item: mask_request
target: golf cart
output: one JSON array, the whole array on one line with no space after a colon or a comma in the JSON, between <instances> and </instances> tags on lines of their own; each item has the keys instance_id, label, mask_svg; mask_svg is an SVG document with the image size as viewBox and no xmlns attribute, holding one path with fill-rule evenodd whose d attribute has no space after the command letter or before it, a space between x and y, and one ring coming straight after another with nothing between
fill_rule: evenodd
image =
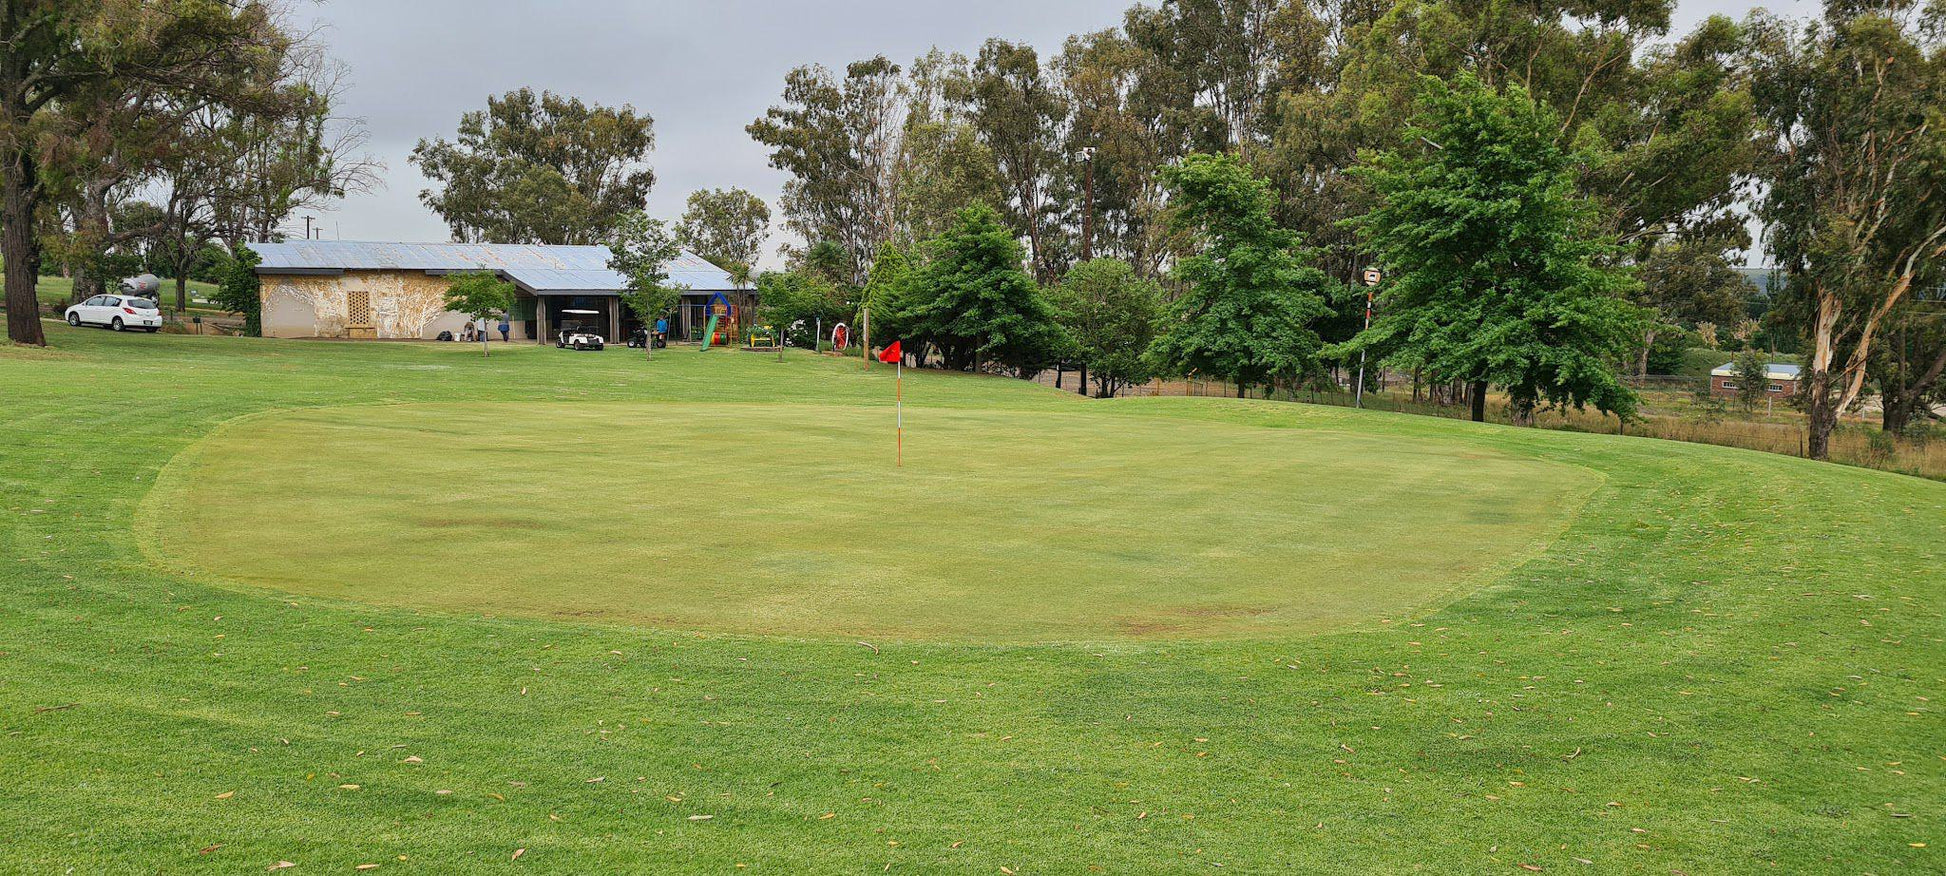
<instances>
[{"instance_id":1,"label":"golf cart","mask_svg":"<svg viewBox=\"0 0 1946 876\"><path fill-rule=\"evenodd\" d=\"M582 322L570 320L562 323L557 334L557 348L565 349L571 348L577 351L598 351L604 349L606 339ZM564 313L596 313L593 311L564 311Z\"/></svg>"}]
</instances>

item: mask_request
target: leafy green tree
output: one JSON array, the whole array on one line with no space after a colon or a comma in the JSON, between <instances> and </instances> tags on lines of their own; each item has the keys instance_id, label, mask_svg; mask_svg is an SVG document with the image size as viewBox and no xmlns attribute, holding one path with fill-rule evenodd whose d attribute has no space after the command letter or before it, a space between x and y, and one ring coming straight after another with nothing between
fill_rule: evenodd
<instances>
[{"instance_id":1,"label":"leafy green tree","mask_svg":"<svg viewBox=\"0 0 1946 876\"><path fill-rule=\"evenodd\" d=\"M1612 365L1634 347L1641 322L1637 309L1625 300L1634 284L1624 272L1608 266L1617 250L1598 230L1592 202L1574 191L1575 156L1554 142L1561 119L1517 87L1498 93L1468 73L1449 84L1429 77L1399 148L1372 155L1364 169L1381 201L1355 225L1390 277L1375 324L1348 344L1347 349L1369 348L1399 364L1422 367L1438 378L1471 384L1473 419L1484 420L1484 400L1489 383L1505 388L1517 423L1529 424L1538 405L1592 405L1625 418L1633 414L1636 395L1619 381Z\"/></svg>"},{"instance_id":2,"label":"leafy green tree","mask_svg":"<svg viewBox=\"0 0 1946 876\"><path fill-rule=\"evenodd\" d=\"M688 195L686 211L676 229L677 242L724 270L738 269L746 273L757 263L769 232L770 210L763 200L742 188L698 190Z\"/></svg>"},{"instance_id":3,"label":"leafy green tree","mask_svg":"<svg viewBox=\"0 0 1946 876\"><path fill-rule=\"evenodd\" d=\"M924 342L938 347L948 368L977 370L985 363L1001 365L1025 377L1047 367L1061 340L1052 306L1022 267L1025 252L994 208L979 203L963 210L952 229L925 244L926 259L907 279L899 310L911 353L918 356Z\"/></svg>"},{"instance_id":4,"label":"leafy green tree","mask_svg":"<svg viewBox=\"0 0 1946 876\"><path fill-rule=\"evenodd\" d=\"M1914 290L1939 282L1946 255L1946 52L1937 18L1913 4L1827 4L1824 18L1808 27L1759 14L1750 19L1753 91L1770 150L1758 174L1767 187L1758 214L1767 224L1766 243L1775 264L1787 273L1782 310L1799 325L1810 346L1800 395L1808 416L1807 452L1814 459L1829 459L1829 441L1840 413L1860 401L1883 337Z\"/></svg>"},{"instance_id":5,"label":"leafy green tree","mask_svg":"<svg viewBox=\"0 0 1946 876\"><path fill-rule=\"evenodd\" d=\"M655 320L670 314L681 300L682 286L670 284L666 268L680 253L680 248L664 224L640 211L630 211L619 216L609 229L607 243L610 253L608 267L625 278L626 284L619 295L623 303L645 327L652 327ZM653 340L644 345L645 359L652 358Z\"/></svg>"},{"instance_id":6,"label":"leafy green tree","mask_svg":"<svg viewBox=\"0 0 1946 876\"><path fill-rule=\"evenodd\" d=\"M793 346L816 348L818 338L814 337L820 325L827 331L836 324L850 318L851 304L843 287L818 272L793 270L760 274L756 279L761 319L785 335Z\"/></svg>"},{"instance_id":7,"label":"leafy green tree","mask_svg":"<svg viewBox=\"0 0 1946 876\"><path fill-rule=\"evenodd\" d=\"M456 139L420 140L409 160L440 188L421 191L421 200L445 220L458 240L512 243L597 244L605 239L609 226L626 212L642 209L656 176L646 162L654 145L653 118L627 105L612 109L576 98L523 88L488 100L487 109L462 114Z\"/></svg>"},{"instance_id":8,"label":"leafy green tree","mask_svg":"<svg viewBox=\"0 0 1946 876\"><path fill-rule=\"evenodd\" d=\"M499 279L496 273L483 269L453 275L444 297L447 311L466 314L477 322L509 311L515 298L516 288L513 283ZM485 333L481 333L483 356L488 355Z\"/></svg>"},{"instance_id":9,"label":"leafy green tree","mask_svg":"<svg viewBox=\"0 0 1946 876\"><path fill-rule=\"evenodd\" d=\"M213 299L218 306L228 311L243 314L245 318L244 335L251 337L261 336L261 280L254 270L261 260L255 251L246 246L240 248L226 266Z\"/></svg>"},{"instance_id":10,"label":"leafy green tree","mask_svg":"<svg viewBox=\"0 0 1946 876\"><path fill-rule=\"evenodd\" d=\"M1180 261L1174 276L1187 290L1176 300L1150 353L1157 367L1165 372L1208 375L1236 383L1240 397L1250 387L1269 387L1279 380L1295 380L1315 366L1321 343L1311 323L1325 314L1324 295L1330 284L1323 273L1311 265L1298 235L1272 220L1270 189L1237 160L1225 155L1195 154L1161 171L1174 205L1172 223L1195 241L1197 253Z\"/></svg>"},{"instance_id":11,"label":"leafy green tree","mask_svg":"<svg viewBox=\"0 0 1946 876\"><path fill-rule=\"evenodd\" d=\"M871 338L875 332L882 338L898 339L904 331L905 320L900 307L912 273L912 263L905 249L898 246L887 246L880 250L868 276L867 282L859 294L859 343L862 357L869 358L873 355Z\"/></svg>"},{"instance_id":12,"label":"leafy green tree","mask_svg":"<svg viewBox=\"0 0 1946 876\"><path fill-rule=\"evenodd\" d=\"M1104 258L1083 262L1073 267L1053 291L1053 300L1067 337L1071 356L1081 368L1081 381L1094 381L1097 397L1111 397L1122 388L1148 382L1154 375L1152 360L1144 354L1156 338L1162 307L1162 291L1156 282L1140 277L1132 266L1120 259Z\"/></svg>"},{"instance_id":13,"label":"leafy green tree","mask_svg":"<svg viewBox=\"0 0 1946 876\"><path fill-rule=\"evenodd\" d=\"M1770 382L1767 358L1758 350L1745 350L1737 355L1732 363L1732 372L1736 385L1736 399L1745 412L1751 411L1766 398Z\"/></svg>"}]
</instances>

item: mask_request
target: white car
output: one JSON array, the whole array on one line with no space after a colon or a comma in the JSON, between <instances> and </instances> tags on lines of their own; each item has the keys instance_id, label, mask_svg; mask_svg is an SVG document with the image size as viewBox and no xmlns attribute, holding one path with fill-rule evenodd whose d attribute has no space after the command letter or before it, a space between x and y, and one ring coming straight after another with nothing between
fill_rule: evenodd
<instances>
[{"instance_id":1,"label":"white car","mask_svg":"<svg viewBox=\"0 0 1946 876\"><path fill-rule=\"evenodd\" d=\"M134 296L105 294L95 296L68 308L65 313L66 322L72 326L97 325L115 330L139 329L153 333L162 326L162 316L156 301Z\"/></svg>"}]
</instances>

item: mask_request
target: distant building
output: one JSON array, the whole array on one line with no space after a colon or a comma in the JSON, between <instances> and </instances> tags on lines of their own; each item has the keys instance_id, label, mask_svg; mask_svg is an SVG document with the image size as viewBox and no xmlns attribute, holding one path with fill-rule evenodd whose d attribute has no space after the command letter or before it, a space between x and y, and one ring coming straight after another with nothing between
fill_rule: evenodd
<instances>
[{"instance_id":1,"label":"distant building","mask_svg":"<svg viewBox=\"0 0 1946 876\"><path fill-rule=\"evenodd\" d=\"M1765 366L1768 385L1766 389L1767 398L1787 399L1796 395L1801 372L1799 366L1790 364L1770 363ZM1733 398L1739 395L1739 384L1734 362L1724 364L1712 370L1710 375L1712 395L1719 397Z\"/></svg>"},{"instance_id":2,"label":"distant building","mask_svg":"<svg viewBox=\"0 0 1946 876\"><path fill-rule=\"evenodd\" d=\"M513 283L519 290L510 316L512 338L547 342L563 327L594 331L617 344L640 325L620 302L624 278L607 267L607 247L505 244L419 243L304 240L249 245L262 259L256 271L262 279L262 334L280 338L433 339L441 332L461 333L468 317L443 309L450 274L486 269ZM680 339L699 331L713 300L747 310L752 293L739 290L726 272L685 250L666 269L672 284L684 286L683 304L674 316L671 334Z\"/></svg>"}]
</instances>

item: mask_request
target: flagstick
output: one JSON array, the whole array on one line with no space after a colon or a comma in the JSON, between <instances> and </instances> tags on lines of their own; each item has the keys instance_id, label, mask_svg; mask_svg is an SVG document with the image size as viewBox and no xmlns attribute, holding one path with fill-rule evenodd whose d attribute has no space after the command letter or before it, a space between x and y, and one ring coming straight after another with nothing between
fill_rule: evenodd
<instances>
[{"instance_id":1,"label":"flagstick","mask_svg":"<svg viewBox=\"0 0 1946 876\"><path fill-rule=\"evenodd\" d=\"M902 467L902 356L895 366L895 423L896 445L895 467Z\"/></svg>"}]
</instances>

